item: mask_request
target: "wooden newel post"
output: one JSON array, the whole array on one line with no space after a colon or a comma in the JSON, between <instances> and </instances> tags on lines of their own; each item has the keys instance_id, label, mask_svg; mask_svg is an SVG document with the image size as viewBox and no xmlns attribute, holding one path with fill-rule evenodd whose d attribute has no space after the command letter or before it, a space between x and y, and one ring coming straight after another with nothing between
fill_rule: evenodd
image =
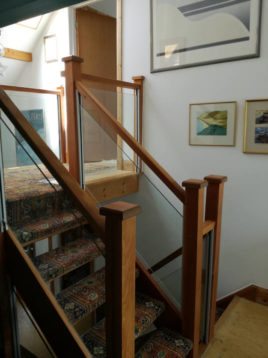
<instances>
[{"instance_id":1,"label":"wooden newel post","mask_svg":"<svg viewBox=\"0 0 268 358\"><path fill-rule=\"evenodd\" d=\"M191 353L192 357L197 358L198 354L200 338L201 302L202 286L202 273L203 225L204 189L208 183L206 181L198 180L188 180L182 183L186 191L186 198L184 206L183 252L182 271L182 323L183 335L192 340L193 344L193 349Z\"/></svg>"},{"instance_id":2,"label":"wooden newel post","mask_svg":"<svg viewBox=\"0 0 268 358\"><path fill-rule=\"evenodd\" d=\"M145 78L144 76L133 76L132 79L134 83L140 86L139 95L139 121L140 119L139 128L138 138L137 138L140 144L142 144L142 132L143 124L142 126L143 120L143 85Z\"/></svg>"},{"instance_id":3,"label":"wooden newel post","mask_svg":"<svg viewBox=\"0 0 268 358\"><path fill-rule=\"evenodd\" d=\"M81 64L84 60L79 57L75 56L70 56L62 59L65 64L66 93L67 125L67 142L69 165L69 170L72 175L80 182L79 153L78 123L77 112L76 89L75 82L81 78Z\"/></svg>"},{"instance_id":4,"label":"wooden newel post","mask_svg":"<svg viewBox=\"0 0 268 358\"><path fill-rule=\"evenodd\" d=\"M204 178L208 183L207 193L206 200L206 206L205 219L210 220L215 222L214 236L213 255L213 268L211 296L210 322L209 339L213 338L214 332L215 321L216 315L216 310L217 294L218 282L219 260L220 250L221 230L222 208L223 200L224 184L227 180L227 177L211 175Z\"/></svg>"},{"instance_id":5,"label":"wooden newel post","mask_svg":"<svg viewBox=\"0 0 268 358\"><path fill-rule=\"evenodd\" d=\"M134 358L135 354L135 339L134 335L135 327L135 273L136 251L136 216L140 211L139 206L123 202L116 202L100 208L100 213L106 217L105 233L106 251L106 336L107 358Z\"/></svg>"}]
</instances>

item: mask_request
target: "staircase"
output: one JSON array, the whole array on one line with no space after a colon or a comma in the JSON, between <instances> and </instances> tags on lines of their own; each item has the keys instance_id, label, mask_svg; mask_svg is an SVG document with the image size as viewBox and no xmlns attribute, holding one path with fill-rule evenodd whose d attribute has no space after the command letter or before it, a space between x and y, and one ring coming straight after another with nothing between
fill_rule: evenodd
<instances>
[{"instance_id":1,"label":"staircase","mask_svg":"<svg viewBox=\"0 0 268 358\"><path fill-rule=\"evenodd\" d=\"M64 278L73 272L77 272L84 267L94 267L94 261L105 252L105 246L101 239L94 237L87 226L87 222L81 213L75 207L57 183L56 190L43 180L43 176L35 166L6 169L5 178L8 223L15 233L19 242L31 257L36 267L45 281L53 287L52 283L58 281L63 286ZM101 268L89 274L56 293L56 298L69 320L77 330L93 356L102 358L106 357L105 344L105 319L101 313L101 318L95 324L93 317L93 313L98 317L98 310L105 305L105 268ZM135 337L137 341L137 350L136 357L184 357L188 355L192 346L190 341L184 338L180 334L165 327L160 329L156 328L158 319L165 309L164 303L139 291L136 298L135 327ZM60 234L62 244L40 255L34 255L34 250L26 250L43 241L46 246L49 237L53 238ZM42 167L42 171L51 180L50 174ZM138 281L139 273L137 269L136 274ZM142 338L146 334L146 341Z\"/></svg>"},{"instance_id":2,"label":"staircase","mask_svg":"<svg viewBox=\"0 0 268 358\"><path fill-rule=\"evenodd\" d=\"M12 294L11 288L16 288L57 356L125 358L141 357L148 358L199 357L200 342L209 342L212 336L215 318L223 191L226 177L210 175L203 180L190 179L182 183L184 189L169 174L102 104L88 88L88 81L95 81L121 88L132 88L139 97L137 103L142 104L142 85L99 78L81 73L81 59L74 57L65 58L68 124L67 138L69 160L68 171L35 131L5 93L0 89L0 108L10 121L7 127L14 127L16 131L9 130L14 138L17 130L43 164L35 164L21 168L7 168L0 179L1 188L5 191L6 203L1 202L2 230L0 237L0 285L5 295L0 294L0 310L7 306L12 314L13 308L6 298ZM139 205L118 202L98 208L97 202L92 193L82 190L79 184L82 180L79 159L82 133L76 132L84 127L76 115L85 109L101 129L124 148L128 146L133 152L134 162L142 163L183 206L183 246L162 259L152 268L143 264L136 257L136 216L139 210ZM153 271L179 257L183 253L182 278L178 278L177 284L182 286L181 311L177 308L153 277ZM11 329L14 323L12 318L6 317L5 327L9 341L16 345L16 340ZM125 193L125 179L120 190L113 192L109 199L113 199ZM160 203L159 217L163 216L164 208ZM165 212L171 223L175 218ZM142 108L136 108L136 113L142 114ZM124 163L124 152L118 160ZM11 343L4 348L13 351ZM105 189L101 196L107 198ZM175 229L175 238L180 235ZM80 97L77 103L76 91ZM163 246L166 238L163 234ZM135 274L135 257L136 261L136 279Z\"/></svg>"}]
</instances>

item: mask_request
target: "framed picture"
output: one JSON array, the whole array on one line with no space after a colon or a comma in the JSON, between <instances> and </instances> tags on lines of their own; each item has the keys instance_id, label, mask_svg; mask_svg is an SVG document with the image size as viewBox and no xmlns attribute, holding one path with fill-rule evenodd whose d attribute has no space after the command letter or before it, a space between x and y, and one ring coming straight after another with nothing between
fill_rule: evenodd
<instances>
[{"instance_id":1,"label":"framed picture","mask_svg":"<svg viewBox=\"0 0 268 358\"><path fill-rule=\"evenodd\" d=\"M262 99L258 100L247 100L246 103L245 117L244 138L244 152L247 153L264 154L268 154L268 99Z\"/></svg>"},{"instance_id":2,"label":"framed picture","mask_svg":"<svg viewBox=\"0 0 268 358\"><path fill-rule=\"evenodd\" d=\"M217 102L215 103L206 103L190 104L190 119L189 142L190 145L217 146L234 146L235 144L236 111L236 102Z\"/></svg>"},{"instance_id":3,"label":"framed picture","mask_svg":"<svg viewBox=\"0 0 268 358\"><path fill-rule=\"evenodd\" d=\"M162 71L229 61L237 60L259 56L260 50L261 0L187 0L151 0L151 72L157 72Z\"/></svg>"},{"instance_id":4,"label":"framed picture","mask_svg":"<svg viewBox=\"0 0 268 358\"><path fill-rule=\"evenodd\" d=\"M45 61L48 63L54 62L58 61L57 44L57 40L56 35L50 35L44 37L44 47Z\"/></svg>"}]
</instances>

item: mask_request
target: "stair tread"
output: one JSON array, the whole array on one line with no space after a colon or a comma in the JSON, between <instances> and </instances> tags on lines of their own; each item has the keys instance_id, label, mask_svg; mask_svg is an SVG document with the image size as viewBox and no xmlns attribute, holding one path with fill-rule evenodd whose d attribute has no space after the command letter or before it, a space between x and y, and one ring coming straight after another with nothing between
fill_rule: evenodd
<instances>
[{"instance_id":1,"label":"stair tread","mask_svg":"<svg viewBox=\"0 0 268 358\"><path fill-rule=\"evenodd\" d=\"M137 358L157 358L161 357L170 358L183 358L187 356L192 349L192 345L191 341L185 338L178 333L167 329L161 329L155 331L141 348L135 356Z\"/></svg>"},{"instance_id":2,"label":"stair tread","mask_svg":"<svg viewBox=\"0 0 268 358\"><path fill-rule=\"evenodd\" d=\"M93 240L85 237L77 239L61 247L54 249L49 252L38 256L33 259L35 265L44 279L48 281L52 280L65 274L87 263L92 261L101 255L100 250L103 252L104 250L104 245L101 239L97 239Z\"/></svg>"},{"instance_id":3,"label":"stair tread","mask_svg":"<svg viewBox=\"0 0 268 358\"><path fill-rule=\"evenodd\" d=\"M105 267L92 274L63 290L56 296L57 300L65 312L70 321L75 325L79 321L94 311L103 304L105 303ZM138 275L138 271L136 268L136 278Z\"/></svg>"},{"instance_id":4,"label":"stair tread","mask_svg":"<svg viewBox=\"0 0 268 358\"><path fill-rule=\"evenodd\" d=\"M51 236L58 234L71 229L82 225L86 223L86 220L80 212L76 210L59 212L47 217L44 217L24 225L22 227L18 227L14 229L16 233L17 237L21 244L25 246L42 239Z\"/></svg>"},{"instance_id":5,"label":"stair tread","mask_svg":"<svg viewBox=\"0 0 268 358\"><path fill-rule=\"evenodd\" d=\"M105 268L104 268L79 281L73 285L61 291L56 297L60 305L61 305L70 321L74 324L84 317L89 314L95 310L105 302Z\"/></svg>"},{"instance_id":6,"label":"stair tread","mask_svg":"<svg viewBox=\"0 0 268 358\"><path fill-rule=\"evenodd\" d=\"M135 338L139 337L143 334L151 327L154 322L161 314L164 310L164 304L160 301L145 295L138 293L136 299L135 322ZM105 346L105 319L103 319L85 333L82 338L88 348L92 354L97 357L106 357Z\"/></svg>"}]
</instances>

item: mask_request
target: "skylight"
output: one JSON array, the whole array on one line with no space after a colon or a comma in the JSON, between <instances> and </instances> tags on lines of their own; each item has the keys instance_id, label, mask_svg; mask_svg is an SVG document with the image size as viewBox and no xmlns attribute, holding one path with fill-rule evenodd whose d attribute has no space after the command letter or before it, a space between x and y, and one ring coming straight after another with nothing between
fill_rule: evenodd
<instances>
[{"instance_id":1,"label":"skylight","mask_svg":"<svg viewBox=\"0 0 268 358\"><path fill-rule=\"evenodd\" d=\"M41 21L42 16L38 16L36 17L22 21L16 24L23 26L36 30L38 27Z\"/></svg>"}]
</instances>

